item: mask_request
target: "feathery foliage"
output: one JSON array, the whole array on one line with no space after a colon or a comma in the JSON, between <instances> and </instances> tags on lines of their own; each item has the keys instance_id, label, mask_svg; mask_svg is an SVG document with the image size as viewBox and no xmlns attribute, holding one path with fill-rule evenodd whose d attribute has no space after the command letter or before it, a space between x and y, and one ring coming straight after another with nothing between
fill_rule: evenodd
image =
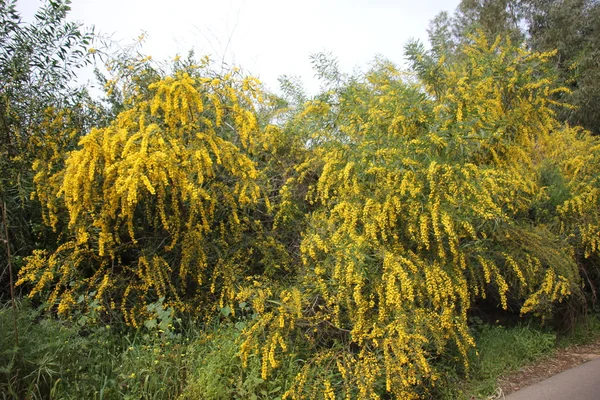
<instances>
[{"instance_id":1,"label":"feathery foliage","mask_svg":"<svg viewBox=\"0 0 600 400\"><path fill-rule=\"evenodd\" d=\"M52 230L43 237L56 239L54 244L35 246L19 271L19 284L63 318L79 317L81 324L122 321L137 329L172 333L175 316L187 315L198 321L222 323L225 349L203 348L199 356L210 358L184 395L193 397L208 387L213 397L226 396L221 381L208 385L214 369L225 377L249 368L227 395L262 391L288 398L416 398L432 396L442 378L441 360L454 353L458 367L467 372L474 341L468 315L474 304L484 299L504 310L549 321L566 302L580 303L590 275L600 276L600 141L585 130L561 123L557 110L568 109L567 94L551 65L557 52L535 52L513 42L518 35L495 36L495 31L478 30L471 22L463 40L434 40L431 52L415 42L405 48L411 69L404 71L380 58L366 74L343 75L333 58L320 53L313 58L316 72L324 81L323 91L310 99L293 79L282 77L283 97L266 93L257 80L233 69L218 74L207 57L199 63L177 57L169 69L159 70L148 57L118 56L107 65L114 77L103 81L113 106L108 124L103 118L78 120L77 108L46 108L31 162L35 197L41 204L40 215ZM488 24L498 7L477 8ZM441 16L436 33L450 21ZM509 1L498 3L505 12ZM296 373L292 383L285 376ZM464 16L476 21L476 13Z\"/></svg>"}]
</instances>

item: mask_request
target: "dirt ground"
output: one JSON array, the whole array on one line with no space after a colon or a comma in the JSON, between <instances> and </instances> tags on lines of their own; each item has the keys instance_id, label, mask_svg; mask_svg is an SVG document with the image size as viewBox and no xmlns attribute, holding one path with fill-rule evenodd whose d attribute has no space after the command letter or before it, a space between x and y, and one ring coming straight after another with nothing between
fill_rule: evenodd
<instances>
[{"instance_id":1,"label":"dirt ground","mask_svg":"<svg viewBox=\"0 0 600 400\"><path fill-rule=\"evenodd\" d=\"M518 371L509 374L500 378L498 382L499 388L494 395L487 399L502 399L507 395L522 388L539 382L561 372L579 365L586 362L600 357L600 340L596 340L595 342L584 345L575 345L558 350L551 356L543 358L535 363L522 368Z\"/></svg>"}]
</instances>

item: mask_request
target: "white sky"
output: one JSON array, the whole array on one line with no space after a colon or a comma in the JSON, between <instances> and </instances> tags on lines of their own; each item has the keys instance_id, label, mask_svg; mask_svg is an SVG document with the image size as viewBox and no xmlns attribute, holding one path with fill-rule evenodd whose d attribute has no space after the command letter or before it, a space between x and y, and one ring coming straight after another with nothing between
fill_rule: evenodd
<instances>
[{"instance_id":1,"label":"white sky","mask_svg":"<svg viewBox=\"0 0 600 400\"><path fill-rule=\"evenodd\" d=\"M378 54L399 64L403 63L403 47L409 38L416 38L426 42L428 22L440 11L453 11L460 0L304 0L296 1L274 0L172 0L168 1L150 0L73 0L69 19L95 26L97 32L110 35L124 44L130 43L144 31L148 35L142 51L156 59L171 59L177 54L185 56L192 47L198 56L208 54L214 59L223 59L258 77L271 89L278 88L277 78L282 75L299 76L310 93L319 88L311 67L309 55L321 51L330 52L337 58L342 71L350 72L356 67L365 68ZM18 6L25 20L29 19L42 2L41 0L20 0Z\"/></svg>"}]
</instances>

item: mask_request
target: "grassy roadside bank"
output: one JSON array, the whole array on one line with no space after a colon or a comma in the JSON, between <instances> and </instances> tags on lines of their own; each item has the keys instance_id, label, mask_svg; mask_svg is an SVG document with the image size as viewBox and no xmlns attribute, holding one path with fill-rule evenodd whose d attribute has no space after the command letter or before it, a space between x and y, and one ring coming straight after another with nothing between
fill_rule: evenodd
<instances>
[{"instance_id":1,"label":"grassy roadside bank","mask_svg":"<svg viewBox=\"0 0 600 400\"><path fill-rule=\"evenodd\" d=\"M177 332L172 329L176 321L166 321L162 329L143 329L137 332L121 331L114 327L104 326L93 327L74 321L60 321L46 317L23 301L19 306L18 323L21 340L19 348L14 348L11 310L6 306L0 309L0 399L24 398L37 399L53 398L126 399L279 399L290 386L293 378L301 367L300 357L291 355L288 363L281 366L268 381L261 380L261 367L258 357L250 359L248 367L243 368L237 354L241 325L222 321L211 326L183 328L181 323ZM594 315L584 323L580 323L571 335L558 338L555 333L530 323L523 323L508 327L497 324L486 324L476 319L472 321L472 329L478 345L477 351L470 352L470 369L467 377L450 354L438 363L443 376L433 395L441 399L475 398L484 399L493 394L497 387L498 378L544 357L551 356L556 350L570 345L590 342L600 336L600 320Z\"/></svg>"},{"instance_id":2,"label":"grassy roadside bank","mask_svg":"<svg viewBox=\"0 0 600 400\"><path fill-rule=\"evenodd\" d=\"M479 324L474 325L475 335L477 343L477 351L471 353L470 358L471 369L468 378L459 378L449 383L447 395L447 399L461 398L466 399L484 399L493 398L499 391L499 380L504 377L508 380L517 378L517 372L524 367L532 365L538 369L543 365L545 360L551 359L564 349L571 346L588 344L600 338L600 320L597 315L590 315L587 319L577 323L572 331L565 335L558 335L553 331L530 322L525 322L509 327L501 325Z\"/></svg>"}]
</instances>

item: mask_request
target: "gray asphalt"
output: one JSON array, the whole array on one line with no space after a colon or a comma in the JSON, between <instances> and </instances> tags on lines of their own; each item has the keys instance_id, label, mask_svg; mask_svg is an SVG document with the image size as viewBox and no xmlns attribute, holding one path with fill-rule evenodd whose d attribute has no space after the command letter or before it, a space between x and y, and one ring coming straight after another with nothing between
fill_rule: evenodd
<instances>
[{"instance_id":1,"label":"gray asphalt","mask_svg":"<svg viewBox=\"0 0 600 400\"><path fill-rule=\"evenodd\" d=\"M524 388L507 396L505 400L600 400L600 358L580 365L576 367L563 372L538 383Z\"/></svg>"}]
</instances>

